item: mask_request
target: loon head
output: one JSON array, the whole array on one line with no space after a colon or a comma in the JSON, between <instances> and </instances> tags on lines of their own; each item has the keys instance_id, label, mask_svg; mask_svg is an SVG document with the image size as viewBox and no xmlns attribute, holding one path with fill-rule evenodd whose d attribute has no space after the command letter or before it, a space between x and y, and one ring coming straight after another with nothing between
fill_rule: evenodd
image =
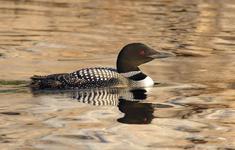
<instances>
[{"instance_id":1,"label":"loon head","mask_svg":"<svg viewBox=\"0 0 235 150\"><path fill-rule=\"evenodd\" d=\"M117 60L117 71L120 73L124 73L128 72L137 71L139 70L138 66L139 66L150 61L157 58L165 58L171 56L173 56L173 54L167 52L157 51L149 47L144 44L140 43L132 43L123 47L121 51L119 53Z\"/></svg>"}]
</instances>

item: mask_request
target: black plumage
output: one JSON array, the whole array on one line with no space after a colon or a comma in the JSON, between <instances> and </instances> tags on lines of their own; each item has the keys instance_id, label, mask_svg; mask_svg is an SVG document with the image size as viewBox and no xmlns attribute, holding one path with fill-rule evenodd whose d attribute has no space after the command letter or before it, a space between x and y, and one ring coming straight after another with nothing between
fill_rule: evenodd
<instances>
[{"instance_id":1,"label":"black plumage","mask_svg":"<svg viewBox=\"0 0 235 150\"><path fill-rule=\"evenodd\" d=\"M98 67L96 68L89 68L83 69L70 73L58 74L54 74L46 76L35 76L31 77L32 81L30 86L34 89L52 89L50 88L57 89L68 89L81 88L102 87L119 85L124 84L125 80L126 79L120 76L115 69L111 68L106 68Z\"/></svg>"}]
</instances>

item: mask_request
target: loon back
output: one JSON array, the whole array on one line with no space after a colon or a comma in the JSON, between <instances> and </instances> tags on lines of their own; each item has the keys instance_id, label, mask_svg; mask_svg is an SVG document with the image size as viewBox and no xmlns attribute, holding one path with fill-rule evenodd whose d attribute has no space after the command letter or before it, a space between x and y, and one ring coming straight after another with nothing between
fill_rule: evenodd
<instances>
[{"instance_id":1,"label":"loon back","mask_svg":"<svg viewBox=\"0 0 235 150\"><path fill-rule=\"evenodd\" d=\"M46 76L35 76L31 77L32 81L30 86L34 89L71 89L78 88L85 89L83 88L101 87L105 87L110 86L114 87L119 86L125 86L128 84L127 79L120 75L116 70L112 68L107 68L98 67L94 68L89 68L83 69L70 73L54 74Z\"/></svg>"}]
</instances>

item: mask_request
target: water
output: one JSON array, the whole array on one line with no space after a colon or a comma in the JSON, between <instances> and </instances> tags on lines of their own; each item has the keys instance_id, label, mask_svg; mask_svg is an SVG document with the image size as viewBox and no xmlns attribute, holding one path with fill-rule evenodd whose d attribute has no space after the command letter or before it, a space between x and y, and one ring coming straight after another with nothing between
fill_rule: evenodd
<instances>
[{"instance_id":1,"label":"water","mask_svg":"<svg viewBox=\"0 0 235 150\"><path fill-rule=\"evenodd\" d=\"M185 0L134 1L130 0L97 1L79 0L35 0L31 1L17 0L0 0L0 88L1 103L0 108L0 149L95 149L145 149L235 149L235 102L235 20L235 1L229 0L220 1L214 0L189 1ZM95 104L89 101L82 101L78 92L59 91L54 93L46 92L32 93L26 86L30 76L37 74L43 75L52 73L69 72L85 67L104 66L115 67L116 55L125 44L133 42L142 42L154 48L176 53L177 57L160 60L156 60L142 66L142 70L151 76L155 81L161 83L143 92L137 100L130 97L133 93L126 89L112 89L108 98L101 100ZM102 90L97 92L102 95ZM109 104L106 100L112 100Z\"/></svg>"}]
</instances>

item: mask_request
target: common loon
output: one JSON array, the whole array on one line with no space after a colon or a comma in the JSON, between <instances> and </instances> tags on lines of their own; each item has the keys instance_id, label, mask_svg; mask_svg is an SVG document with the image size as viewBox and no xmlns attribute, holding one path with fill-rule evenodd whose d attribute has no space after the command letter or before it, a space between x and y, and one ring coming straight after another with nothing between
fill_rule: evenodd
<instances>
[{"instance_id":1,"label":"common loon","mask_svg":"<svg viewBox=\"0 0 235 150\"><path fill-rule=\"evenodd\" d=\"M87 68L83 69L70 73L53 74L45 76L39 76L35 75L30 79L32 79L31 86L32 89L83 89L87 88L110 87L149 87L154 85L154 81L148 76L143 73L139 68L140 65L151 61L156 58L164 58L174 55L167 52L156 51L142 43L132 43L123 47L121 51L119 52L116 63L117 69L111 68L99 67L91 68Z\"/></svg>"}]
</instances>

